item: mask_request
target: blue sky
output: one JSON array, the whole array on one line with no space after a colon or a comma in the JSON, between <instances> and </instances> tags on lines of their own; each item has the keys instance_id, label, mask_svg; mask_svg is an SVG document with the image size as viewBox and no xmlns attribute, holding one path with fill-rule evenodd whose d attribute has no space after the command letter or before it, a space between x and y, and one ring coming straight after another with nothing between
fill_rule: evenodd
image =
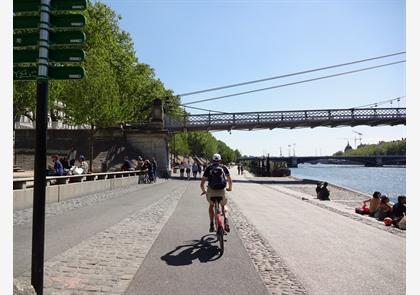
<instances>
[{"instance_id":1,"label":"blue sky","mask_svg":"<svg viewBox=\"0 0 420 295\"><path fill-rule=\"evenodd\" d=\"M139 60L150 65L165 85L177 94L228 84L252 80L405 51L405 1L193 1L161 1L109 0L104 2L122 16L120 27L131 34ZM261 92L192 105L196 107L229 112L290 110L356 107L405 95L405 63L369 71ZM362 133L362 143L375 143L381 140L392 140L406 137L406 126L382 127L357 126L357 127L300 129L296 130L281 129L257 131L214 132L215 136L246 155L279 154L281 148L283 154L288 155L289 145L294 146L296 155L331 154L345 146L348 138L352 146L356 135L352 130ZM200 99L287 83L405 59L405 54L396 57L325 71L182 98L184 103ZM400 106L405 106L405 100L401 100ZM188 110L194 114L201 111Z\"/></svg>"}]
</instances>

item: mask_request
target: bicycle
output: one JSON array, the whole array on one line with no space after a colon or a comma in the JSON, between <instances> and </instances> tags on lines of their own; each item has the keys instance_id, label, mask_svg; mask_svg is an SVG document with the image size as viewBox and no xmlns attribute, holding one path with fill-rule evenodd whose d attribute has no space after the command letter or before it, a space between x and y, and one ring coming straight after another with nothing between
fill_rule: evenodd
<instances>
[{"instance_id":1,"label":"bicycle","mask_svg":"<svg viewBox=\"0 0 420 295\"><path fill-rule=\"evenodd\" d=\"M224 237L225 233L226 233L224 224L225 212L222 210L221 206L221 202L223 198L223 197L219 196L221 197L212 197L209 199L213 202L214 206L214 223L216 226L216 236L219 243L219 247L222 254L224 251ZM201 194L203 195L206 193L204 192ZM222 214L223 216L223 221L222 218Z\"/></svg>"},{"instance_id":2,"label":"bicycle","mask_svg":"<svg viewBox=\"0 0 420 295\"><path fill-rule=\"evenodd\" d=\"M140 171L138 183L140 184L142 183L146 184L151 183L148 175L147 172L142 171L141 173Z\"/></svg>"},{"instance_id":3,"label":"bicycle","mask_svg":"<svg viewBox=\"0 0 420 295\"><path fill-rule=\"evenodd\" d=\"M216 235L219 242L219 246L222 254L224 251L224 238L225 232L224 223L222 220L222 214L223 216L223 221L225 217L225 214L221 207L221 202L223 198L221 197L211 197L210 199L214 204L214 210L215 216L214 214L215 219L216 231Z\"/></svg>"}]
</instances>

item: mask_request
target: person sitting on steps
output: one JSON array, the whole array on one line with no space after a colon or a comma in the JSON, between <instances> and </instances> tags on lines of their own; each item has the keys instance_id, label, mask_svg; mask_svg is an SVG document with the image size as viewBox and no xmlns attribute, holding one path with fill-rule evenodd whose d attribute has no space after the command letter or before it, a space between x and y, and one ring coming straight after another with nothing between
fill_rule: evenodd
<instances>
[{"instance_id":1,"label":"person sitting on steps","mask_svg":"<svg viewBox=\"0 0 420 295\"><path fill-rule=\"evenodd\" d=\"M399 223L406 214L406 196L402 195L400 196L398 196L398 201L397 203L393 205L392 212L392 217L394 226L398 227L398 225Z\"/></svg>"},{"instance_id":2,"label":"person sitting on steps","mask_svg":"<svg viewBox=\"0 0 420 295\"><path fill-rule=\"evenodd\" d=\"M369 204L369 216L373 217L373 216L375 212L379 206L380 203L381 193L377 191L376 190L373 194L372 198L368 199L363 201L363 205L366 205L368 202Z\"/></svg>"},{"instance_id":3,"label":"person sitting on steps","mask_svg":"<svg viewBox=\"0 0 420 295\"><path fill-rule=\"evenodd\" d=\"M330 200L329 196L330 194L329 190L327 189L328 183L329 182L324 182L322 186L317 194L317 198L320 200Z\"/></svg>"},{"instance_id":4,"label":"person sitting on steps","mask_svg":"<svg viewBox=\"0 0 420 295\"><path fill-rule=\"evenodd\" d=\"M380 203L377 209L374 214L374 217L378 219L376 220L382 221L387 217L391 217L392 212L392 208L390 204L389 203L389 199L387 196L383 195L382 195L380 199Z\"/></svg>"}]
</instances>

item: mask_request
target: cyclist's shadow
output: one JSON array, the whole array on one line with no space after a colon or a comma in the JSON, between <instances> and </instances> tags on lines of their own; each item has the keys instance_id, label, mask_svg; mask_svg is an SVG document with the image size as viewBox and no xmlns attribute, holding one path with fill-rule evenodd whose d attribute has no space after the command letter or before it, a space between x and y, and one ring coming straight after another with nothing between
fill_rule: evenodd
<instances>
[{"instance_id":1,"label":"cyclist's shadow","mask_svg":"<svg viewBox=\"0 0 420 295\"><path fill-rule=\"evenodd\" d=\"M192 240L190 244L181 245L177 247L173 250L160 257L164 261L169 265L176 266L188 265L192 264L195 259L198 259L201 263L205 263L210 261L214 261L220 258L223 254L218 247L212 244L217 242L216 236L212 234L204 235L200 240Z\"/></svg>"}]
</instances>

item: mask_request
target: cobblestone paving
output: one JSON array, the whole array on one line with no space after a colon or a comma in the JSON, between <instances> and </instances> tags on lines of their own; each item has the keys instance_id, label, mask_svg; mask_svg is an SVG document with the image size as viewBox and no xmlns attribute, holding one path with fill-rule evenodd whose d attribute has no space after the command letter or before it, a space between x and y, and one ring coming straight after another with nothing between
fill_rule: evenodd
<instances>
[{"instance_id":1,"label":"cobblestone paving","mask_svg":"<svg viewBox=\"0 0 420 295\"><path fill-rule=\"evenodd\" d=\"M113 190L95 193L67 200L61 202L53 203L46 204L45 212L46 218L51 216L55 216L60 215L68 211L84 207L109 199L123 196L129 193L140 189L138 184L134 184L124 187L118 188ZM27 208L29 209L14 210L13 215L13 225L20 225L32 222L32 208ZM156 184L146 184L149 185L155 185L164 181L158 179Z\"/></svg>"},{"instance_id":2,"label":"cobblestone paving","mask_svg":"<svg viewBox=\"0 0 420 295\"><path fill-rule=\"evenodd\" d=\"M148 207L139 211L113 226L99 233L46 262L44 270L44 294L122 294L128 286L159 233L175 209L187 186L182 186ZM30 276L30 270L23 275L21 279L28 280Z\"/></svg>"},{"instance_id":3,"label":"cobblestone paving","mask_svg":"<svg viewBox=\"0 0 420 295\"><path fill-rule=\"evenodd\" d=\"M313 193L314 189L312 187L312 193L307 190L309 189L302 189L302 186L299 187L295 185L286 187L285 186L273 185L265 185L265 186L274 190L278 191L295 198L300 199L303 197L308 198L305 201L317 206L350 218L354 220L359 221L367 225L372 226L379 229L401 237L406 237L406 232L392 226L385 226L383 222L377 221L376 219L366 216L364 216L354 213L354 207L349 207L348 203L342 210L340 210L327 204L331 201L321 201L314 199ZM350 201L350 196L353 195L354 200L359 200L357 204L360 205L360 201L361 195L355 192L350 191L343 189L337 189L336 187L334 199L331 197L333 203L335 198L340 200L345 198ZM342 194L341 198L338 194Z\"/></svg>"},{"instance_id":4,"label":"cobblestone paving","mask_svg":"<svg viewBox=\"0 0 420 295\"><path fill-rule=\"evenodd\" d=\"M240 238L242 241L253 263L260 275L270 293L274 295L308 294L305 289L281 258L263 237L259 234L254 226L250 224L233 200L231 198L229 205L231 209L230 213Z\"/></svg>"}]
</instances>

